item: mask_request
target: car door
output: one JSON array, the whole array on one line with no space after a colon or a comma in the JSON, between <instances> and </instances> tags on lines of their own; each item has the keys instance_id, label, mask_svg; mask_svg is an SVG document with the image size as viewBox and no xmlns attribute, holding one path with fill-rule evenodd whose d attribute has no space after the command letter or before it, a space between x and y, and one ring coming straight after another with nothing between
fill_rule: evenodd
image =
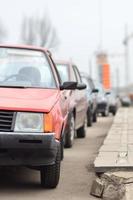
<instances>
[{"instance_id":1,"label":"car door","mask_svg":"<svg viewBox=\"0 0 133 200\"><path fill-rule=\"evenodd\" d=\"M66 93L68 92L64 90L63 90L61 91L60 92L60 99L59 97L60 105L61 109L64 122L65 123L66 123L68 115L69 98L68 100ZM62 84L61 81L60 77L58 73L58 71L54 62L50 56L50 62L53 68L53 73L54 71L55 78L58 83L58 87L59 86Z\"/></svg>"},{"instance_id":2,"label":"car door","mask_svg":"<svg viewBox=\"0 0 133 200\"><path fill-rule=\"evenodd\" d=\"M78 88L75 92L76 109L76 129L81 128L79 127L83 126L87 111L87 97L85 88L84 90L78 90ZM76 79L79 85L80 84L82 83L81 77L79 71L77 67L73 65L73 68L75 73Z\"/></svg>"},{"instance_id":3,"label":"car door","mask_svg":"<svg viewBox=\"0 0 133 200\"><path fill-rule=\"evenodd\" d=\"M91 95L90 93L91 96L93 108L93 113L96 111L97 107L97 93L99 92L92 92L94 89L98 89L96 88L95 87L93 81L89 76L88 81L91 89Z\"/></svg>"}]
</instances>

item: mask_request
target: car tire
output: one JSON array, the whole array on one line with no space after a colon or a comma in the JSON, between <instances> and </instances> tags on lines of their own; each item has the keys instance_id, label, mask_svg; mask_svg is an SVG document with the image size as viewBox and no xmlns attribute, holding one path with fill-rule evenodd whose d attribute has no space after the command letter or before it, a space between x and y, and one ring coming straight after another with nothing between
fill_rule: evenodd
<instances>
[{"instance_id":1,"label":"car tire","mask_svg":"<svg viewBox=\"0 0 133 200\"><path fill-rule=\"evenodd\" d=\"M117 115L116 114L116 110L112 112L113 116Z\"/></svg>"},{"instance_id":2,"label":"car tire","mask_svg":"<svg viewBox=\"0 0 133 200\"><path fill-rule=\"evenodd\" d=\"M87 116L87 126L90 127L92 126L92 111L91 113L90 109L88 109Z\"/></svg>"},{"instance_id":3,"label":"car tire","mask_svg":"<svg viewBox=\"0 0 133 200\"><path fill-rule=\"evenodd\" d=\"M93 122L97 122L97 113L96 110L93 114Z\"/></svg>"},{"instance_id":4,"label":"car tire","mask_svg":"<svg viewBox=\"0 0 133 200\"><path fill-rule=\"evenodd\" d=\"M109 115L109 111L107 107L106 109L103 113L102 111L102 116L105 117L107 117Z\"/></svg>"},{"instance_id":5,"label":"car tire","mask_svg":"<svg viewBox=\"0 0 133 200\"><path fill-rule=\"evenodd\" d=\"M77 130L77 138L85 138L86 136L87 122L87 114L84 121L84 125Z\"/></svg>"},{"instance_id":6,"label":"car tire","mask_svg":"<svg viewBox=\"0 0 133 200\"><path fill-rule=\"evenodd\" d=\"M48 189L56 188L56 187L58 184L60 176L60 169L61 157L61 153L60 146L57 153L55 164L54 165L50 165L42 167L40 171L41 182L41 186L44 188L50 188Z\"/></svg>"},{"instance_id":7,"label":"car tire","mask_svg":"<svg viewBox=\"0 0 133 200\"><path fill-rule=\"evenodd\" d=\"M61 139L60 143L61 141L61 160L63 160L64 156L64 137L62 135Z\"/></svg>"},{"instance_id":8,"label":"car tire","mask_svg":"<svg viewBox=\"0 0 133 200\"><path fill-rule=\"evenodd\" d=\"M75 122L74 115L75 114L71 113L68 127L67 133L65 135L65 145L64 143L65 148L71 148L73 146L75 135Z\"/></svg>"}]
</instances>

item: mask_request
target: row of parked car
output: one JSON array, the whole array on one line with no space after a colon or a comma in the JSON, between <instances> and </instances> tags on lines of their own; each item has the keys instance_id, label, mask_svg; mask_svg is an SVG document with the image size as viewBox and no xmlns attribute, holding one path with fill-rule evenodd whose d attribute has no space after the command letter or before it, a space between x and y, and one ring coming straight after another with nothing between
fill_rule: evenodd
<instances>
[{"instance_id":1,"label":"row of parked car","mask_svg":"<svg viewBox=\"0 0 133 200\"><path fill-rule=\"evenodd\" d=\"M111 97L109 92L105 92L99 83L95 82L85 73L80 73L76 65L70 62L58 61L54 61L50 52L46 49L27 46L9 46L1 45L0 48L0 166L26 166L35 169L40 170L41 184L43 188L55 188L59 182L60 172L60 165L63 158L64 146L68 148L72 147L75 137L81 138L85 138L87 126L91 126L93 122L96 122L98 113L100 113L104 116L108 116L109 112L112 112L114 116L118 107L115 98Z\"/></svg>"}]
</instances>

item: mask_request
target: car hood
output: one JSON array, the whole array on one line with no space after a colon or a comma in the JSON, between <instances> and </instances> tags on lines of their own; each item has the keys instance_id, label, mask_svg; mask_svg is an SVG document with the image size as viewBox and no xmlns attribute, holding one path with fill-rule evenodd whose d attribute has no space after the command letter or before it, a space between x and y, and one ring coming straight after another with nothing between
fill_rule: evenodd
<instances>
[{"instance_id":1,"label":"car hood","mask_svg":"<svg viewBox=\"0 0 133 200\"><path fill-rule=\"evenodd\" d=\"M57 101L58 100L60 91L57 89L51 89L25 88L0 88L0 109L12 110L21 111L25 111L44 112L49 112Z\"/></svg>"}]
</instances>

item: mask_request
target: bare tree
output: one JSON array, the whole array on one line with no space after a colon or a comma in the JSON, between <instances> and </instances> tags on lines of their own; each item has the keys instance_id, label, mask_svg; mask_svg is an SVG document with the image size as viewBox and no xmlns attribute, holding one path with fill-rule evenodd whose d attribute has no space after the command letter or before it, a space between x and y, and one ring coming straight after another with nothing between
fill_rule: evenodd
<instances>
[{"instance_id":1,"label":"bare tree","mask_svg":"<svg viewBox=\"0 0 133 200\"><path fill-rule=\"evenodd\" d=\"M45 15L42 17L41 18L32 16L33 17L24 17L22 22L21 33L21 39L25 44L32 45L36 45L44 47L44 46L48 48L53 48L57 47L59 43L59 39L57 35L56 29L53 26L49 17Z\"/></svg>"}]
</instances>

